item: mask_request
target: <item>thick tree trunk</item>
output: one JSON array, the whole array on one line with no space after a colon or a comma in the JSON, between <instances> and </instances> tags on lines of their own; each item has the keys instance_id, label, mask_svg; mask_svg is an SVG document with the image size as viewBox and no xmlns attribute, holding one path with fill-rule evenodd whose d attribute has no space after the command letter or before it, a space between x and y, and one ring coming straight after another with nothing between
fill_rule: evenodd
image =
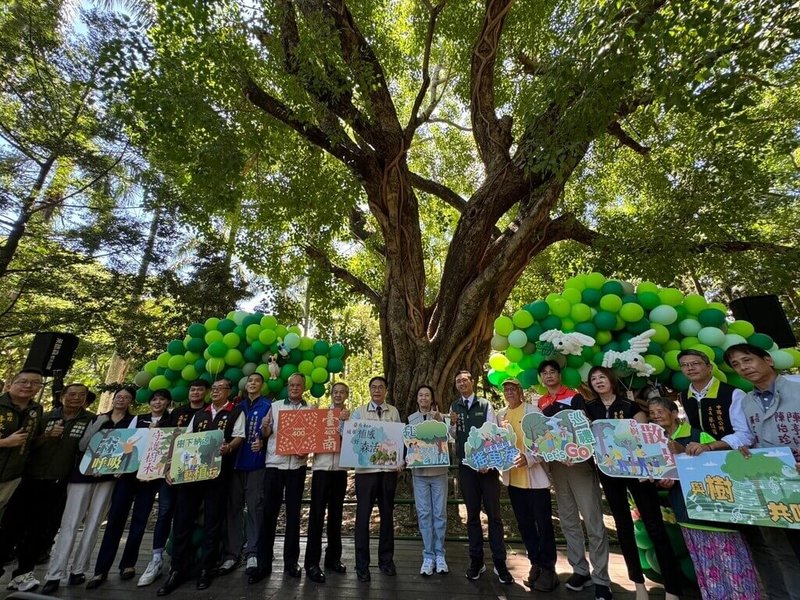
<instances>
[{"instance_id":1,"label":"thick tree trunk","mask_svg":"<svg viewBox=\"0 0 800 600\"><path fill-rule=\"evenodd\" d=\"M107 371L104 383L108 385L116 383L123 382L127 374L130 363L130 359L121 357L115 350L112 356ZM98 407L98 412L105 412L111 409L111 402L114 395L110 392L104 392L101 396Z\"/></svg>"}]
</instances>

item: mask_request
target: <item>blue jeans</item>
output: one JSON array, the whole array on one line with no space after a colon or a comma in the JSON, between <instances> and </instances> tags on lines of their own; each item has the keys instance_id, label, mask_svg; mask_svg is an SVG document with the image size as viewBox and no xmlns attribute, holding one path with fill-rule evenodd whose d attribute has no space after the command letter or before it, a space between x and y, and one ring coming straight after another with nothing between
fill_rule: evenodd
<instances>
[{"instance_id":1,"label":"blue jeans","mask_svg":"<svg viewBox=\"0 0 800 600\"><path fill-rule=\"evenodd\" d=\"M431 476L415 474L413 478L414 495L419 525L424 544L423 558L432 560L439 556L444 557L445 553L444 543L446 531L448 477L447 473Z\"/></svg>"}]
</instances>

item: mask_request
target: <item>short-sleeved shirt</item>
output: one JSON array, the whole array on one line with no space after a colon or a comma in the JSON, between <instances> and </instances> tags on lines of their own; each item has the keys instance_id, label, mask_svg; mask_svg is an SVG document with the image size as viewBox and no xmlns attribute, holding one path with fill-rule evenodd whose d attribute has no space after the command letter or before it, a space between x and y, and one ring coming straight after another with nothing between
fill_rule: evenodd
<instances>
[{"instance_id":1,"label":"short-sleeved shirt","mask_svg":"<svg viewBox=\"0 0 800 600\"><path fill-rule=\"evenodd\" d=\"M588 400L584 399L582 395L578 394L572 398L572 408L577 409L583 409L587 416L590 422L600 419L633 419L635 415L643 410L638 404L621 395L616 396L613 403L607 408L599 398Z\"/></svg>"}]
</instances>

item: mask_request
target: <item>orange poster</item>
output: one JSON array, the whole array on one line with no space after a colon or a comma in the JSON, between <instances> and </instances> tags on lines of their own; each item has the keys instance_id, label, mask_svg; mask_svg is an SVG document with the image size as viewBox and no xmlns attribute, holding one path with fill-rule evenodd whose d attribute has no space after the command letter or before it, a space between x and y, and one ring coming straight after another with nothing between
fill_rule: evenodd
<instances>
[{"instance_id":1,"label":"orange poster","mask_svg":"<svg viewBox=\"0 0 800 600\"><path fill-rule=\"evenodd\" d=\"M339 429L339 415L340 409L321 409L281 411L276 442L276 454L281 455L340 452L341 440Z\"/></svg>"}]
</instances>

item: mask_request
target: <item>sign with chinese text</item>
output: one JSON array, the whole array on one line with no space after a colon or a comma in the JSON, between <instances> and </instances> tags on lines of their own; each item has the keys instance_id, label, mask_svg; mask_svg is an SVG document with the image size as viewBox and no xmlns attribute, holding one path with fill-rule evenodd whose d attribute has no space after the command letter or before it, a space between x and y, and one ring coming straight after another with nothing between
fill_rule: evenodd
<instances>
[{"instance_id":1,"label":"sign with chinese text","mask_svg":"<svg viewBox=\"0 0 800 600\"><path fill-rule=\"evenodd\" d=\"M222 461L220 450L224 438L222 430L211 430L197 433L183 433L176 438L170 464L170 477L173 484L177 484L214 479L220 474Z\"/></svg>"},{"instance_id":2,"label":"sign with chinese text","mask_svg":"<svg viewBox=\"0 0 800 600\"><path fill-rule=\"evenodd\" d=\"M448 435L447 425L443 422L435 420L428 420L414 425L406 425L403 431L403 440L407 450L406 457L406 466L412 468L438 466L449 466Z\"/></svg>"},{"instance_id":3,"label":"sign with chinese text","mask_svg":"<svg viewBox=\"0 0 800 600\"><path fill-rule=\"evenodd\" d=\"M119 475L138 471L140 464L140 458L143 454L147 445L149 437L149 429L103 429L93 435L79 465L80 472L90 476Z\"/></svg>"},{"instance_id":4,"label":"sign with chinese text","mask_svg":"<svg viewBox=\"0 0 800 600\"><path fill-rule=\"evenodd\" d=\"M292 455L314 453L324 453L339 452L340 448L339 421L340 408L332 409L284 410L279 413L279 424L276 436L276 455Z\"/></svg>"},{"instance_id":5,"label":"sign with chinese text","mask_svg":"<svg viewBox=\"0 0 800 600\"><path fill-rule=\"evenodd\" d=\"M592 456L594 444L594 436L591 431L590 424L584 412L577 410L562 410L552 417L548 417L538 412L527 413L523 418L521 426L525 436L524 445L535 454L542 457L544 461L549 462L558 461L576 463L586 461Z\"/></svg>"},{"instance_id":6,"label":"sign with chinese text","mask_svg":"<svg viewBox=\"0 0 800 600\"><path fill-rule=\"evenodd\" d=\"M340 467L373 468L389 470L398 469L403 463L403 431L405 426L401 423L366 420L350 419L344 423L341 447Z\"/></svg>"},{"instance_id":7,"label":"sign with chinese text","mask_svg":"<svg viewBox=\"0 0 800 600\"><path fill-rule=\"evenodd\" d=\"M683 495L690 518L701 520L763 526L800 529L800 476L795 467L795 461L790 448L762 448L750 450L752 456L746 459L738 450L706 452L693 457L681 453L676 458Z\"/></svg>"},{"instance_id":8,"label":"sign with chinese text","mask_svg":"<svg viewBox=\"0 0 800 600\"><path fill-rule=\"evenodd\" d=\"M662 428L658 425L649 423L643 424L631 419L598 419L590 425L595 438L594 454L597 465L601 472L612 477L648 478L655 479L678 479L674 456L668 446L668 441Z\"/></svg>"},{"instance_id":9,"label":"sign with chinese text","mask_svg":"<svg viewBox=\"0 0 800 600\"><path fill-rule=\"evenodd\" d=\"M137 473L137 479L145 481L164 478L166 475L173 446L176 439L184 430L183 428L150 428L148 442L142 455Z\"/></svg>"},{"instance_id":10,"label":"sign with chinese text","mask_svg":"<svg viewBox=\"0 0 800 600\"><path fill-rule=\"evenodd\" d=\"M476 470L488 468L492 468L504 471L513 467L514 461L519 454L516 444L516 435L511 427L503 428L494 423L487 421L479 428L471 427L468 438L464 445L465 455L462 463Z\"/></svg>"}]
</instances>

